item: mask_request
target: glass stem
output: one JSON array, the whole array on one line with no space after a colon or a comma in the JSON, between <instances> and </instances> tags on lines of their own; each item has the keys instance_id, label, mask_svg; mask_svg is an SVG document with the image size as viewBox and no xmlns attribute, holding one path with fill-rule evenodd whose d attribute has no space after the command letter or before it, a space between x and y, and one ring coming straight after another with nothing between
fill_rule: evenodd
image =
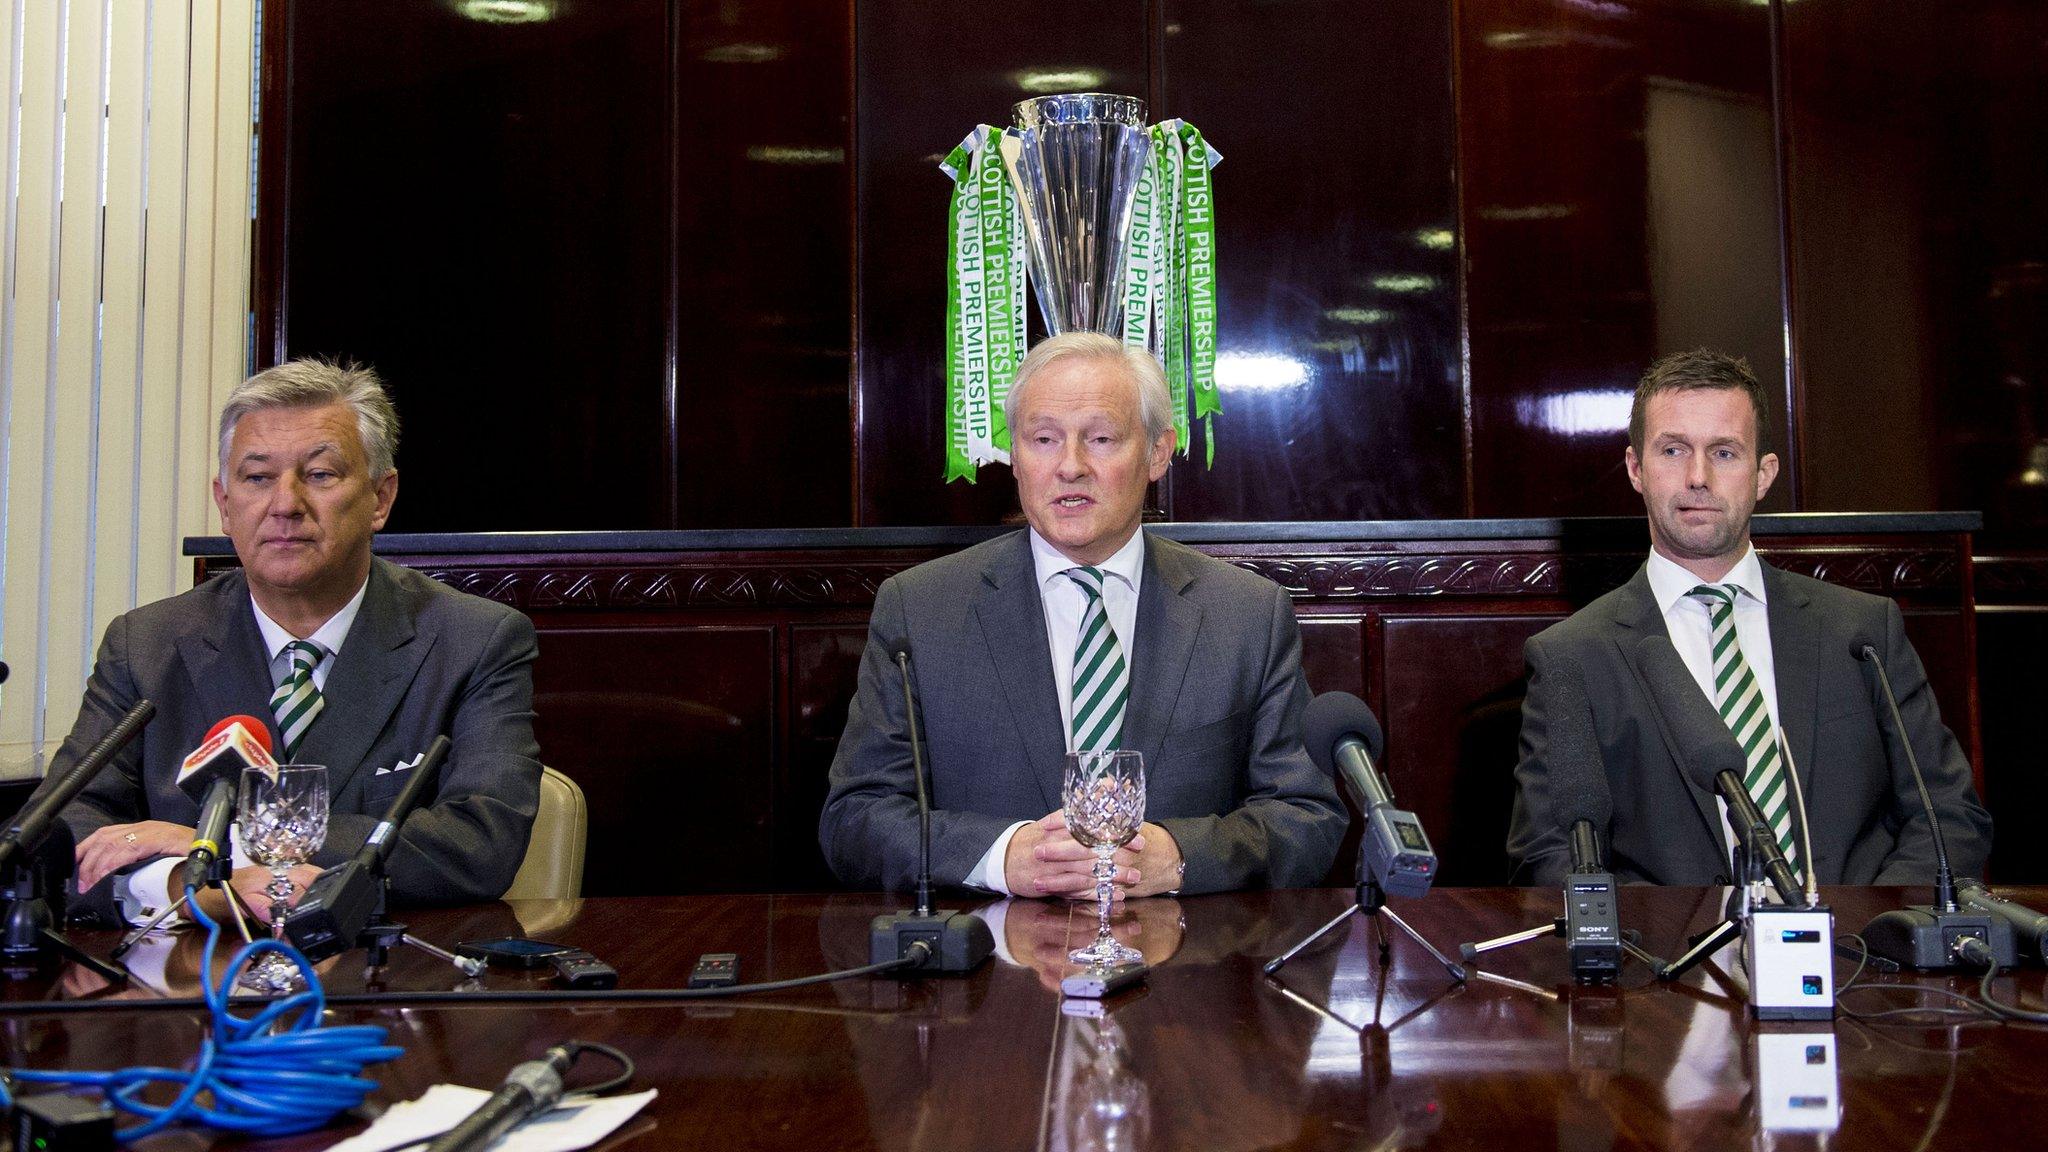
<instances>
[{"instance_id":1,"label":"glass stem","mask_svg":"<svg viewBox=\"0 0 2048 1152\"><path fill-rule=\"evenodd\" d=\"M273 879L267 890L272 899L271 912L271 926L273 939L283 939L282 923L289 909L289 898L291 891L291 885L286 870L273 868Z\"/></svg>"},{"instance_id":2,"label":"glass stem","mask_svg":"<svg viewBox=\"0 0 2048 1152\"><path fill-rule=\"evenodd\" d=\"M1095 877L1099 919L1098 945L1113 941L1110 925L1110 915L1112 906L1114 866L1110 855L1098 854L1093 873Z\"/></svg>"}]
</instances>

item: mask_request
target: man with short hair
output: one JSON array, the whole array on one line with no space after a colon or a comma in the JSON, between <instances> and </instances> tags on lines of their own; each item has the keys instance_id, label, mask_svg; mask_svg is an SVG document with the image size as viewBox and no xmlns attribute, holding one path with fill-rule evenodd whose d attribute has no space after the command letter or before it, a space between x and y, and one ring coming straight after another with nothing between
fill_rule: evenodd
<instances>
[{"instance_id":1,"label":"man with short hair","mask_svg":"<svg viewBox=\"0 0 2048 1152\"><path fill-rule=\"evenodd\" d=\"M397 493L397 415L372 370L298 359L250 377L230 394L221 413L214 501L242 566L175 597L135 609L109 624L74 728L52 761L49 778L58 778L139 699L155 702L156 718L62 813L76 835L81 912L105 920L144 920L180 895L177 866L190 849L198 807L174 783L182 760L219 720L242 713L267 720L277 760L327 766L331 812L324 848L294 874L294 899L315 874L355 854L436 735L453 740L437 789L404 826L389 865L394 900L449 903L496 899L508 886L523 856L538 801L539 766L531 703L535 633L526 616L371 556L371 537L387 521ZM232 883L261 918L269 916L268 872L238 859Z\"/></svg>"},{"instance_id":2,"label":"man with short hair","mask_svg":"<svg viewBox=\"0 0 2048 1152\"><path fill-rule=\"evenodd\" d=\"M855 697L833 762L819 836L827 861L843 883L860 887L909 888L918 874L919 830L904 695L894 656L910 654L931 781L933 872L937 882L1023 896L1089 897L1094 855L1066 830L1060 811L1064 753L1107 748L1138 749L1145 758L1148 820L1115 860L1118 895L1318 885L1329 868L1348 819L1331 783L1302 748L1298 726L1308 693L1300 669L1300 635L1288 596L1271 582L1139 529L1145 490L1165 473L1175 444L1169 395L1157 360L1098 333L1068 333L1040 343L1022 361L1006 403L1013 469L1028 527L892 577L878 591Z\"/></svg>"},{"instance_id":3,"label":"man with short hair","mask_svg":"<svg viewBox=\"0 0 2048 1152\"><path fill-rule=\"evenodd\" d=\"M1612 825L1602 830L1611 870L1624 880L1677 884L1729 883L1735 843L1722 800L1685 777L1638 665L1640 638L1663 633L1746 754L1746 784L1794 867L1830 884L1929 884L1934 878L1934 852L1927 818L1905 758L1894 755L1889 710L1855 652L1868 642L1884 661L1958 875L1980 875L1989 851L1991 821L1974 794L1970 764L1946 727L1893 601L1774 569L1759 560L1748 535L1751 514L1778 474L1764 392L1745 361L1705 349L1664 358L1650 368L1637 387L1625 460L1631 483L1644 498L1653 551L1631 581L1529 640L1524 650L1531 677L1523 713L1517 799L1508 844L1519 883L1552 884L1568 871L1568 843L1551 804L1548 731L1557 707L1554 679L1569 667L1582 679L1613 800ZM1795 767L1810 817L1811 862L1798 828L1789 770ZM1780 735L1794 753L1789 765L1779 747Z\"/></svg>"}]
</instances>

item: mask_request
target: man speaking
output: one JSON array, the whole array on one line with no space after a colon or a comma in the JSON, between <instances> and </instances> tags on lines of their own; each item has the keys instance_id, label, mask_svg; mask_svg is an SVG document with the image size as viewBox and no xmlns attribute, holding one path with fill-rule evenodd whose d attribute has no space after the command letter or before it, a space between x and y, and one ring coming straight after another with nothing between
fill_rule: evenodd
<instances>
[{"instance_id":1,"label":"man speaking","mask_svg":"<svg viewBox=\"0 0 2048 1152\"><path fill-rule=\"evenodd\" d=\"M180 595L115 618L104 636L76 723L49 767L56 780L140 698L156 703L156 718L62 813L76 835L81 915L140 922L177 897L178 865L191 847L198 807L174 782L183 759L221 718L242 714L269 719L277 760L328 766L331 814L325 847L292 877L295 899L318 870L355 854L436 735L447 734L453 745L433 799L406 822L388 868L394 900L449 903L496 899L509 884L523 856L537 804L540 769L532 727L533 627L523 615L371 556L371 537L387 520L397 495L397 415L372 370L298 359L253 376L231 392L221 414L214 500L242 567ZM239 866L232 883L260 917L268 918L267 869Z\"/></svg>"},{"instance_id":2,"label":"man speaking","mask_svg":"<svg viewBox=\"0 0 2048 1152\"><path fill-rule=\"evenodd\" d=\"M1013 467L1028 528L889 578L878 591L856 692L831 770L820 833L825 858L841 881L859 887L909 888L917 876L919 835L906 706L895 655L909 652L931 775L934 880L1022 896L1091 896L1093 855L1064 829L1060 804L1064 752L1102 748L1137 749L1145 758L1148 822L1116 859L1118 893L1136 895L1318 884L1330 865L1348 819L1329 779L1315 767L1300 743L1299 722L1308 693L1300 669L1299 631L1287 595L1271 582L1139 529L1145 490L1165 473L1175 443L1169 394L1158 361L1107 336L1076 331L1043 341L1020 364L1006 404Z\"/></svg>"}]
</instances>

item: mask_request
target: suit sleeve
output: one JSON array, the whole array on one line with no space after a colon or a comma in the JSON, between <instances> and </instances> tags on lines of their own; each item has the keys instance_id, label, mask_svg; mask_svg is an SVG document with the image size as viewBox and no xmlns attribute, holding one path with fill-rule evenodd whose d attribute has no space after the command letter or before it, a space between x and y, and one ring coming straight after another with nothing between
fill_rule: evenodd
<instances>
[{"instance_id":1,"label":"suit sleeve","mask_svg":"<svg viewBox=\"0 0 2048 1152\"><path fill-rule=\"evenodd\" d=\"M1530 677L1523 705L1519 742L1520 756L1515 770L1516 792L1506 849L1513 869L1513 884L1548 886L1561 883L1570 866L1569 848L1553 811L1549 789L1547 753L1547 712L1550 681L1546 679L1547 654L1538 635L1525 642L1524 654Z\"/></svg>"},{"instance_id":2,"label":"suit sleeve","mask_svg":"<svg viewBox=\"0 0 2048 1152\"><path fill-rule=\"evenodd\" d=\"M532 665L537 656L537 638L530 619L510 611L500 618L454 702L448 733L452 746L432 803L406 820L387 866L394 901L413 905L473 903L498 899L510 885L524 857L537 808L541 767L534 729ZM331 815L328 845L362 845L383 812ZM350 854L330 851L316 861L330 866Z\"/></svg>"},{"instance_id":3,"label":"suit sleeve","mask_svg":"<svg viewBox=\"0 0 2048 1152\"><path fill-rule=\"evenodd\" d=\"M1938 814L1951 866L1957 876L1981 877L1990 852L1992 821L1976 795L1971 766L1950 729L1944 724L1921 662L1905 635L1902 614L1894 601L1884 601L1884 664L1898 701L1900 716L1926 781L1929 798ZM1934 877L1936 857L1926 812L1910 769L1902 756L1892 755L1893 817L1885 821L1897 838L1874 883L1878 885L1925 885ZM1890 730L1889 709L1873 680L1874 706L1880 711L1880 724Z\"/></svg>"},{"instance_id":4,"label":"suit sleeve","mask_svg":"<svg viewBox=\"0 0 2048 1152\"><path fill-rule=\"evenodd\" d=\"M855 692L829 773L828 793L820 819L820 844L829 867L842 883L857 889L907 890L914 887L919 870L920 838L915 776L910 750L906 703L894 654L909 637L900 583L893 576L878 589ZM978 813L934 809L931 814L932 873L935 883L959 887L1011 821Z\"/></svg>"},{"instance_id":5,"label":"suit sleeve","mask_svg":"<svg viewBox=\"0 0 2048 1152\"><path fill-rule=\"evenodd\" d=\"M128 661L127 617L112 620L103 639L73 727L52 759L38 795L67 773L141 698ZM139 734L63 809L61 817L78 841L106 825L150 819L143 777L144 738ZM113 924L122 922L112 890L118 878L152 862L145 859L101 880L93 889L80 893L74 912L82 917Z\"/></svg>"},{"instance_id":6,"label":"suit sleeve","mask_svg":"<svg viewBox=\"0 0 2048 1152\"><path fill-rule=\"evenodd\" d=\"M1187 895L1258 887L1291 888L1319 886L1328 874L1349 820L1331 777L1316 766L1301 742L1301 719L1310 693L1302 671L1300 629L1285 593L1274 586L1269 603L1269 623L1264 650L1256 655L1260 672L1241 802L1235 810L1220 815L1169 819L1158 822L1173 836L1187 866L1180 892Z\"/></svg>"}]
</instances>

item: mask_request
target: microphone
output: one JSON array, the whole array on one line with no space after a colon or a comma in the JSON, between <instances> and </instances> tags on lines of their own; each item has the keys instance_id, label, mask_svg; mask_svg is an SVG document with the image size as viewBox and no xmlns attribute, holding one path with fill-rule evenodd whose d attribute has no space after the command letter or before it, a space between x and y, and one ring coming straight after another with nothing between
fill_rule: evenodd
<instances>
[{"instance_id":1,"label":"microphone","mask_svg":"<svg viewBox=\"0 0 2048 1152\"><path fill-rule=\"evenodd\" d=\"M1363 871L1389 896L1419 898L1430 890L1439 862L1417 816L1394 807L1392 793L1375 764L1385 741L1380 724L1368 705L1350 693L1332 692L1316 696L1304 711L1302 726L1305 747L1319 768L1339 779L1364 819L1360 848Z\"/></svg>"},{"instance_id":2,"label":"microphone","mask_svg":"<svg viewBox=\"0 0 2048 1152\"><path fill-rule=\"evenodd\" d=\"M1884 912L1873 918L1861 933L1870 951L1921 970L1954 967L1972 939L1987 944L1997 966L2012 966L2018 959L2013 923L2004 916L1973 908L1965 910L1957 902L1955 881L1940 824L1883 662L1875 646L1859 638L1851 644L1851 655L1874 670L1879 691L1891 720L1890 733L1895 736L1911 773L1929 825L1936 856L1934 904Z\"/></svg>"},{"instance_id":3,"label":"microphone","mask_svg":"<svg viewBox=\"0 0 2048 1152\"><path fill-rule=\"evenodd\" d=\"M1615 880L1603 864L1599 832L1612 821L1612 794L1578 666L1561 660L1544 673L1552 681L1551 708L1546 711L1546 752L1553 802L1561 823L1568 827L1572 870L1565 880L1563 933L1575 983L1583 985L1612 984L1618 979L1622 960L1622 934Z\"/></svg>"},{"instance_id":4,"label":"microphone","mask_svg":"<svg viewBox=\"0 0 2048 1152\"><path fill-rule=\"evenodd\" d=\"M566 1045L549 1048L543 1058L513 1066L499 1090L457 1125L438 1136L427 1147L427 1152L468 1152L489 1147L496 1140L531 1117L552 1109L563 1095L563 1077L575 1059L573 1050Z\"/></svg>"},{"instance_id":5,"label":"microphone","mask_svg":"<svg viewBox=\"0 0 2048 1152\"><path fill-rule=\"evenodd\" d=\"M376 912L385 886L384 867L396 844L398 829L434 783L451 745L448 736L437 736L383 816L352 860L322 872L307 888L298 905L284 918L284 935L311 961L316 962L351 948Z\"/></svg>"},{"instance_id":6,"label":"microphone","mask_svg":"<svg viewBox=\"0 0 2048 1152\"><path fill-rule=\"evenodd\" d=\"M915 955L919 962L893 972L902 975L934 971L951 974L969 973L994 953L994 940L986 921L967 912L937 913L931 907L930 806L919 724L919 705L915 692L907 645L898 645L893 657L902 679L920 824L920 867L916 882L916 907L909 911L875 916L870 924L870 964L883 964Z\"/></svg>"},{"instance_id":7,"label":"microphone","mask_svg":"<svg viewBox=\"0 0 2048 1152\"><path fill-rule=\"evenodd\" d=\"M38 795L0 834L0 866L18 852L35 848L60 812L119 753L138 735L156 711L154 704L146 699L139 701L52 786Z\"/></svg>"},{"instance_id":8,"label":"microphone","mask_svg":"<svg viewBox=\"0 0 2048 1152\"><path fill-rule=\"evenodd\" d=\"M1648 683L1655 706L1678 747L1680 768L1697 787L1719 794L1726 804L1740 843L1748 846L1761 857L1764 871L1786 906L1804 906L1805 892L1768 823L1744 783L1748 759L1729 728L1711 706L1666 635L1653 633L1639 641L1639 666Z\"/></svg>"},{"instance_id":9,"label":"microphone","mask_svg":"<svg viewBox=\"0 0 2048 1152\"><path fill-rule=\"evenodd\" d=\"M261 720L245 714L226 717L213 727L198 747L183 760L175 781L178 787L202 809L187 858L184 886L196 889L207 886L215 863L225 855L222 846L235 812L242 771L250 767L276 768L268 726Z\"/></svg>"},{"instance_id":10,"label":"microphone","mask_svg":"<svg viewBox=\"0 0 2048 1152\"><path fill-rule=\"evenodd\" d=\"M1958 885L1958 896L1964 908L2003 919L2010 924L2017 938L2018 951L2031 961L2040 962L2048 955L2048 916L1993 894L1976 879L1962 879Z\"/></svg>"}]
</instances>

